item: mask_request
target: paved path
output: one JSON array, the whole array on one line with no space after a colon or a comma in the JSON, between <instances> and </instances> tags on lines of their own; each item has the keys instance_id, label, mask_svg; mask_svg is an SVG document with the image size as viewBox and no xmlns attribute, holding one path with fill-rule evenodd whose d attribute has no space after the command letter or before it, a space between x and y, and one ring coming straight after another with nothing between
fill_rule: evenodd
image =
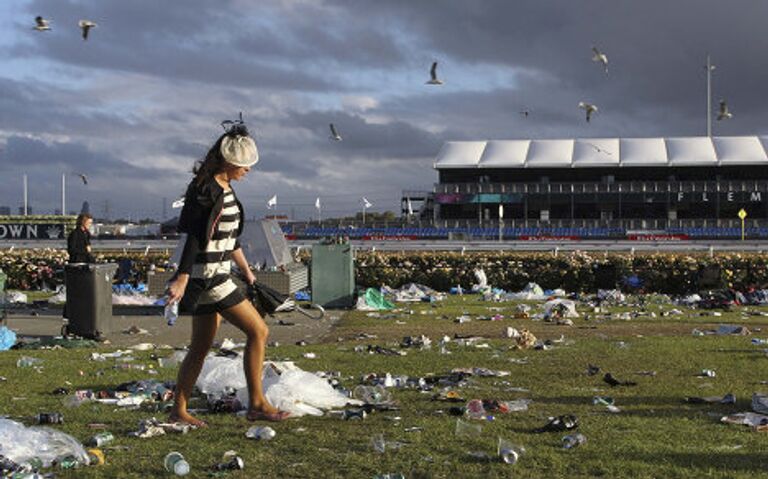
<instances>
[{"instance_id":1,"label":"paved path","mask_svg":"<svg viewBox=\"0 0 768 479\"><path fill-rule=\"evenodd\" d=\"M149 314L135 314L137 308L133 308L132 314L122 314L118 309L114 315L116 331L106 336L114 347L124 347L140 343L167 344L176 347L188 345L191 335L191 316L181 316L174 327L167 326L158 307ZM302 339L308 343L318 342L331 331L334 325L344 313L343 311L328 311L322 320L314 320L296 312L280 313L266 320L270 330L270 341L276 341L282 344L292 344ZM7 317L7 325L20 336L47 337L59 335L62 326L61 309L52 308L47 310L37 311L30 310L14 311ZM236 342L245 342L245 336L236 328L223 320L216 338L217 342L229 338ZM149 334L125 334L120 332L134 326L147 330ZM284 323L294 323L293 325L279 324L280 320Z\"/></svg>"}]
</instances>

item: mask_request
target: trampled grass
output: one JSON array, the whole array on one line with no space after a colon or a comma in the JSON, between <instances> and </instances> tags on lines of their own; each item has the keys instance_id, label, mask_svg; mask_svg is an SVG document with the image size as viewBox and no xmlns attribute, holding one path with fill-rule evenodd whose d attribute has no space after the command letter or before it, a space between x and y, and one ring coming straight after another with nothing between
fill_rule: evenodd
<instances>
[{"instance_id":1,"label":"trampled grass","mask_svg":"<svg viewBox=\"0 0 768 479\"><path fill-rule=\"evenodd\" d=\"M495 415L495 421L476 421L484 427L479 438L455 437L456 417L438 413L454 404L430 400L433 394L404 389L391 390L402 410L374 413L362 421L345 421L332 417L304 417L273 425L277 438L268 442L248 441L243 434L251 424L231 414L206 415L212 427L187 434L141 439L127 437L139 420L163 413L89 404L67 410L51 391L57 387L105 389L130 380L147 378L174 379L175 369L161 369L156 377L141 371L115 371L113 364L88 361L91 350L0 352L0 374L8 379L0 384L0 412L30 424L30 417L42 411L63 411L66 423L56 427L83 440L98 432L88 428L88 422L106 423L118 439L106 448L107 465L63 473L60 477L146 477L169 476L162 468L163 456L174 449L183 453L192 465L192 477L209 477L209 468L229 449L239 451L247 467L226 477L340 477L371 478L380 473L402 472L406 477L767 477L765 435L741 426L720 424L720 415L750 410L751 393L768 389L768 360L762 346L752 346L749 336L691 336L691 330L713 328L722 323L743 324L754 330L768 327L768 317L742 315L743 308L716 318L685 309L682 316L621 320L596 317L575 319L572 328L527 319L477 320L478 315L492 316L487 307L500 307L503 315L511 317L515 303L489 304L467 296L453 297L435 307L419 302L390 317L383 311L378 318L356 311L347 313L338 326L322 343L304 346L283 345L267 350L270 359L292 359L306 371L340 370L343 385L352 389L363 375L371 372L416 376L447 373L453 368L482 367L511 372L507 377L472 378L467 386L456 390L465 398L532 399L529 411ZM354 346L372 344L393 348L404 335L426 334L436 343L442 334L484 334L490 347L448 345L449 355L440 354L437 345L428 350L408 349L405 357L354 352ZM546 423L550 415L576 414L588 443L570 451L561 448L562 433L533 434L531 430ZM502 335L507 326L530 328L540 339L566 339L551 350L516 350ZM514 467L500 462L495 455L498 437L526 447L526 452ZM684 397L724 395L730 391L737 396L737 405L696 405L684 403ZM404 444L397 450L376 453L369 442L375 433ZM23 353L45 360L41 372L17 368L14 363ZM613 414L591 403L594 395L611 395L622 412ZM638 386L612 388L602 381L602 372L610 372L620 379L638 381ZM594 377L584 374L588 363L599 365L603 371ZM455 317L466 312L475 319L468 323L454 323ZM361 331L379 335L377 339L352 339ZM696 376L703 368L716 370L716 378ZM148 353L137 353L139 363L152 364ZM655 312L674 308L670 305L651 306ZM657 372L654 377L635 374L649 369ZM316 352L317 359L304 359L301 353ZM487 453L491 461L470 453ZM412 427L424 428L416 432L405 432ZM752 337L767 337L758 331Z\"/></svg>"}]
</instances>

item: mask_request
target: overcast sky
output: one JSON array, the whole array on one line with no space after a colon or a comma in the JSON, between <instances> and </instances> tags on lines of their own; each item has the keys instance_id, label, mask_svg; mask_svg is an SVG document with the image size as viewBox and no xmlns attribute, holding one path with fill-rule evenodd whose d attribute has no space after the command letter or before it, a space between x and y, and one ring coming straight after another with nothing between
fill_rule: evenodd
<instances>
[{"instance_id":1,"label":"overcast sky","mask_svg":"<svg viewBox=\"0 0 768 479\"><path fill-rule=\"evenodd\" d=\"M164 197L171 217L170 203L183 192L193 166L221 132L219 123L242 112L259 146L261 160L247 178L235 186L249 217L265 215L267 198L278 194L278 212L304 219L315 214L315 197L321 197L324 218L361 210L362 195L374 204L372 211L397 210L402 189L431 189L438 176L431 166L443 141L526 138L691 136L706 134L705 58L709 52L716 67L713 77L714 108L721 97L727 100L734 118L714 125L714 135L765 135L768 110L768 1L762 0L473 0L216 0L1 0L0 17L0 204L18 208L22 200L21 175L29 176L30 202L36 212L51 212L60 206L62 173L67 174L67 210L78 210L85 199L99 217L107 205L112 217L161 217ZM593 44L609 55L608 75L591 58ZM99 24L83 42L76 22L84 17ZM443 86L427 86L431 61L438 61ZM588 125L577 102L595 103L600 110ZM33 31L36 14L50 19L52 32ZM344 140L330 141L328 123L335 122ZM88 174L89 185L82 185L76 173Z\"/></svg>"}]
</instances>

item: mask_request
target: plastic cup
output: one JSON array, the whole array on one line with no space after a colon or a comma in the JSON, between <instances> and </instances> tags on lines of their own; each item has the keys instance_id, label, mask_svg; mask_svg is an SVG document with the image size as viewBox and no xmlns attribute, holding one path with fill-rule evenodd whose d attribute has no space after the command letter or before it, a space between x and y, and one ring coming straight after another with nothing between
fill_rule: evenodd
<instances>
[{"instance_id":1,"label":"plastic cup","mask_svg":"<svg viewBox=\"0 0 768 479\"><path fill-rule=\"evenodd\" d=\"M164 466L167 471L175 474L181 476L187 475L190 471L190 467L188 463L184 458L182 454L178 452L172 452L167 454L164 460Z\"/></svg>"},{"instance_id":2,"label":"plastic cup","mask_svg":"<svg viewBox=\"0 0 768 479\"><path fill-rule=\"evenodd\" d=\"M503 438L499 437L498 440L497 452L503 462L507 464L513 465L517 463L521 454L525 452L524 447L515 444Z\"/></svg>"},{"instance_id":3,"label":"plastic cup","mask_svg":"<svg viewBox=\"0 0 768 479\"><path fill-rule=\"evenodd\" d=\"M482 432L482 426L479 424L472 424L457 418L457 421L455 431L455 435L459 437L470 436L479 436Z\"/></svg>"}]
</instances>

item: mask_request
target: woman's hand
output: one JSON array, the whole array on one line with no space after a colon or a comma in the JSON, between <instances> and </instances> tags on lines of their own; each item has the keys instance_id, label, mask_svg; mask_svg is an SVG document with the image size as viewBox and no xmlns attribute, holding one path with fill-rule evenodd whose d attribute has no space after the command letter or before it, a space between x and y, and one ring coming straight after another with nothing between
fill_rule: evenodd
<instances>
[{"instance_id":1,"label":"woman's hand","mask_svg":"<svg viewBox=\"0 0 768 479\"><path fill-rule=\"evenodd\" d=\"M182 298L184 294L189 278L189 274L179 274L176 280L170 283L168 287L167 293L168 303L174 303L179 302Z\"/></svg>"},{"instance_id":2,"label":"woman's hand","mask_svg":"<svg viewBox=\"0 0 768 479\"><path fill-rule=\"evenodd\" d=\"M244 276L246 281L248 285L251 285L256 282L256 278L252 271L251 271L249 267L245 272Z\"/></svg>"}]
</instances>

